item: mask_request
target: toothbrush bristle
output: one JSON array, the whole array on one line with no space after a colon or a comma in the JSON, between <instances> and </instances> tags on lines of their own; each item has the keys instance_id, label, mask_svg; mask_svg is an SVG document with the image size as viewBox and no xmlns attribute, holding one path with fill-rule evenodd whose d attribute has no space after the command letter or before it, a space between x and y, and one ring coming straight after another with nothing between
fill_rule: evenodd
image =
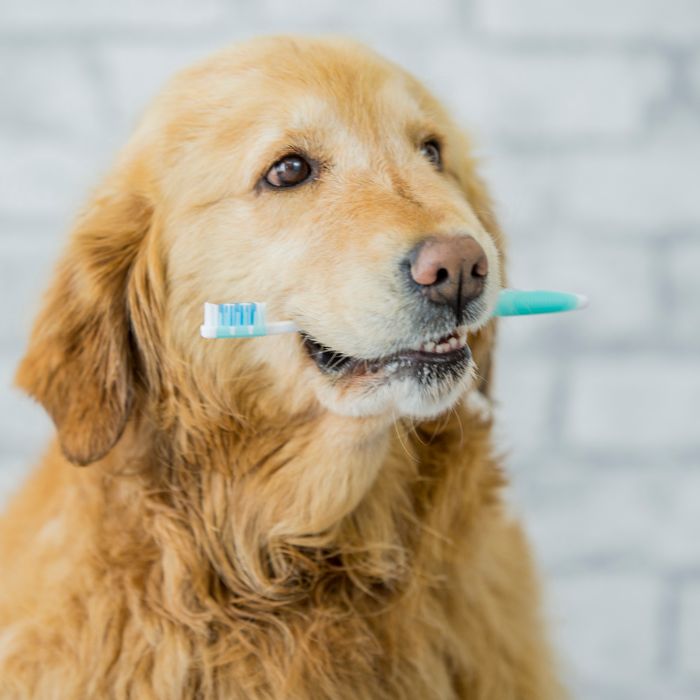
<instances>
[{"instance_id":1,"label":"toothbrush bristle","mask_svg":"<svg viewBox=\"0 0 700 700\"><path fill-rule=\"evenodd\" d=\"M241 338L265 335L270 333L271 327L266 321L266 302L244 302L217 304L206 302L204 306L204 323L200 329L201 335L206 338ZM290 321L287 325L277 322L274 326L273 333L289 332L295 329Z\"/></svg>"},{"instance_id":2,"label":"toothbrush bristle","mask_svg":"<svg viewBox=\"0 0 700 700\"><path fill-rule=\"evenodd\" d=\"M254 325L256 320L257 303L234 303L232 304L223 304L219 305L219 316L218 321L221 326L239 326Z\"/></svg>"},{"instance_id":3,"label":"toothbrush bristle","mask_svg":"<svg viewBox=\"0 0 700 700\"><path fill-rule=\"evenodd\" d=\"M217 305L218 313L217 324L224 327L234 327L253 326L261 320L261 315L262 311L259 303L249 302L221 304Z\"/></svg>"}]
</instances>

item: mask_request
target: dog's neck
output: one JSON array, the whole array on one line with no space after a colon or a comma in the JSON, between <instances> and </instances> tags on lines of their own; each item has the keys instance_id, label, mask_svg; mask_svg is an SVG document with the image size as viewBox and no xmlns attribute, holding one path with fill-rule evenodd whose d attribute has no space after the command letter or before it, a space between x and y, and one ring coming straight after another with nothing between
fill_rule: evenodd
<instances>
[{"instance_id":1,"label":"dog's neck","mask_svg":"<svg viewBox=\"0 0 700 700\"><path fill-rule=\"evenodd\" d=\"M155 534L155 549L164 564L163 577L182 575L183 566L195 577L213 576L222 596L226 591L240 600L294 600L324 586L330 577L357 592L376 587L394 589L415 569L419 550L431 551L431 562L423 565L425 576L439 575L440 547L449 546L453 526L478 516L475 504L488 502L501 481L490 465L476 462L475 456L488 454L490 422L462 405L439 419L418 424L381 418L353 419L322 411L276 417L266 422L219 416L195 433L176 420L168 431L147 428L148 420L132 427L110 460L113 465L143 463L148 505L137 512L150 514L148 522L137 525ZM144 445L144 430L152 430L147 454L128 454L133 445ZM173 564L184 550L199 560ZM432 522L432 510L441 514L442 522ZM435 541L428 547L423 546L425 538Z\"/></svg>"}]
</instances>

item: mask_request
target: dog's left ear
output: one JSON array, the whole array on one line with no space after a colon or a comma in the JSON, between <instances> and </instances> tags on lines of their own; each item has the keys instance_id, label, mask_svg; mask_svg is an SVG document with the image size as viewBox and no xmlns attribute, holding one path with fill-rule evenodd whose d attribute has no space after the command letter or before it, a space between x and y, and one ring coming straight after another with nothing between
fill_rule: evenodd
<instances>
[{"instance_id":1,"label":"dog's left ear","mask_svg":"<svg viewBox=\"0 0 700 700\"><path fill-rule=\"evenodd\" d=\"M16 383L44 406L55 424L63 452L75 464L86 465L104 456L120 437L128 419L134 392L134 356L132 332L127 300L127 286L138 253L151 222L152 210L145 197L129 191L123 182L113 178L102 188L78 221L45 300L45 304L35 323L27 352L17 371Z\"/></svg>"}]
</instances>

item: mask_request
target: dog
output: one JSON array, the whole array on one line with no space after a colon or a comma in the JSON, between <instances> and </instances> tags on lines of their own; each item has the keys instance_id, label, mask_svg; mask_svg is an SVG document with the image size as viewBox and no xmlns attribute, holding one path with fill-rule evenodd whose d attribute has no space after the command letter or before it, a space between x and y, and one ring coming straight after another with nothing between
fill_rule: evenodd
<instances>
[{"instance_id":1,"label":"dog","mask_svg":"<svg viewBox=\"0 0 700 700\"><path fill-rule=\"evenodd\" d=\"M501 495L506 479L493 440L489 385L495 326L490 313L504 281L504 240L466 138L436 99L413 76L355 42L339 38L272 37L253 40L225 50L177 75L146 111L129 142L79 218L38 317L15 381L50 413L58 433L37 469L11 503L0 522L0 697L154 699L208 698L549 700L563 696L540 609L538 580L521 527L508 514ZM209 341L198 336L203 302L266 301L270 318L294 320L300 332L259 338Z\"/></svg>"}]
</instances>

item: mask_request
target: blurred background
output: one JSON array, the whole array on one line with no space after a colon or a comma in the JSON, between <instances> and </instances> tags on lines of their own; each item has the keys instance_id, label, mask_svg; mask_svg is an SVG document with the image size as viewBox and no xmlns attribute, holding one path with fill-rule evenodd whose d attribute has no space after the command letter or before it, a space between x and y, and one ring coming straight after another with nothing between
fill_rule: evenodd
<instances>
[{"instance_id":1,"label":"blurred background","mask_svg":"<svg viewBox=\"0 0 700 700\"><path fill-rule=\"evenodd\" d=\"M145 103L173 71L221 46L257 34L289 31L343 33L362 39L424 80L472 132L510 242L510 284L519 287L558 288L588 293L592 304L586 312L559 317L503 320L496 377L500 441L513 482L509 500L531 535L547 592L547 613L574 698L602 700L700 698L700 2L696 0L394 0L341 2L272 0L0 0L0 504L18 487L52 430L43 412L11 387L11 379L48 274L79 206L125 140Z\"/></svg>"}]
</instances>

